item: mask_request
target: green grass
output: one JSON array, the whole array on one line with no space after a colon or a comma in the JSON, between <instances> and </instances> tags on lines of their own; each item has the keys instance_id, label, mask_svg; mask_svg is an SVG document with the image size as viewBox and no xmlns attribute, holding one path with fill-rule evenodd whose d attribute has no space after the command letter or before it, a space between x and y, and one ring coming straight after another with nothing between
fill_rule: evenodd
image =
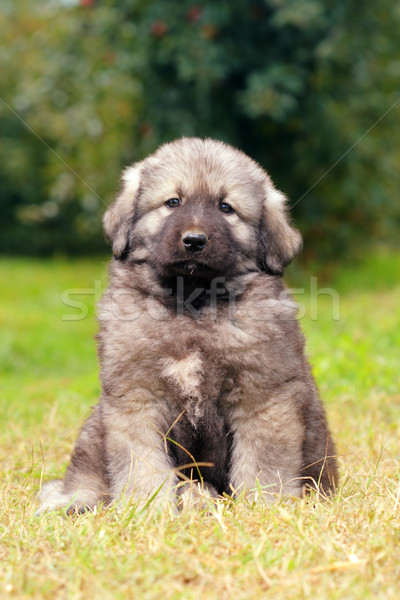
<instances>
[{"instance_id":1,"label":"green grass","mask_svg":"<svg viewBox=\"0 0 400 600\"><path fill-rule=\"evenodd\" d=\"M339 293L339 320L332 320L331 299L325 295L318 296L318 319L310 319L311 295L297 296L309 313L300 321L308 338L308 349L340 455L341 489L335 498L325 503L317 498L277 504L271 508L243 501L212 504L204 511L190 509L180 514L148 510L141 513L132 506L119 513L113 509L69 519L58 512L35 518L35 497L42 477L62 476L78 429L99 392L95 345L94 294L74 298L88 303L88 316L80 320L65 320L65 315L79 315L79 309L63 305L62 294L66 289L89 289L106 281L105 261L70 261L2 260L0 264L2 291L0 314L1 423L0 598L137 599L258 598L291 599L296 598L331 599L398 598L400 586L399 554L400 532L400 285L395 274L400 272L400 256L382 252L359 265L337 273L328 284L325 274L322 287L332 286ZM303 272L300 282L294 267L291 271L293 281L309 290L309 273Z\"/></svg>"}]
</instances>

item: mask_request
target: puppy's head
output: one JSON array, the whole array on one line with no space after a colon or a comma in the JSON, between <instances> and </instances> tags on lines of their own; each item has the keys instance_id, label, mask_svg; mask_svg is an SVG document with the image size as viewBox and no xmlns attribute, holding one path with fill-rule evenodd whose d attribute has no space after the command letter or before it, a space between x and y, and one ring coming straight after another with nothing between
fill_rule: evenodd
<instances>
[{"instance_id":1,"label":"puppy's head","mask_svg":"<svg viewBox=\"0 0 400 600\"><path fill-rule=\"evenodd\" d=\"M209 278L222 275L227 278L250 271L261 270L278 276L301 248L301 236L289 223L283 194L276 190L267 174L251 159L243 153L221 142L208 139L183 138L159 148L155 154L125 170L120 194L104 215L103 223L106 235L112 243L115 258L138 263L143 262L149 263L161 278L176 275Z\"/></svg>"}]
</instances>

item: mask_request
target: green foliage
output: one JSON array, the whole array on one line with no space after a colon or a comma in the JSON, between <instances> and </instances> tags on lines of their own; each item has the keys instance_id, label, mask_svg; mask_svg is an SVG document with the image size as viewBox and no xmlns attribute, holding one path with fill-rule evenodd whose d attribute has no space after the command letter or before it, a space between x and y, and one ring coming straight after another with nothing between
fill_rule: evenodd
<instances>
[{"instance_id":1,"label":"green foliage","mask_svg":"<svg viewBox=\"0 0 400 600\"><path fill-rule=\"evenodd\" d=\"M38 5L30 0L5 1L0 32L6 43L1 68L5 84L0 105L0 131L4 140L0 148L1 203L8 225L0 234L0 251L42 253L58 251L83 252L103 248L99 216L115 192L121 167L146 155L161 143L182 135L212 136L233 143L258 160L293 201L294 215L306 237L306 255L332 256L361 249L370 241L394 238L400 218L397 196L400 175L397 169L400 103L368 131L398 100L400 9L390 1L360 5L356 0L338 4L329 0L226 0L201 2L164 0L56 2Z\"/></svg>"}]
</instances>

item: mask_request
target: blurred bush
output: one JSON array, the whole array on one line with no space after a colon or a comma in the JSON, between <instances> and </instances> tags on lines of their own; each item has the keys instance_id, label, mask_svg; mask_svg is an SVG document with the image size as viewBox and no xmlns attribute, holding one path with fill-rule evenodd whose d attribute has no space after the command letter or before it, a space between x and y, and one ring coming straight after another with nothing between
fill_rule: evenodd
<instances>
[{"instance_id":1,"label":"blurred bush","mask_svg":"<svg viewBox=\"0 0 400 600\"><path fill-rule=\"evenodd\" d=\"M279 187L291 197L294 214L306 239L306 255L334 258L343 253L353 255L378 240L395 240L400 219L399 190L399 104L386 113L399 98L400 56L400 5L389 0L367 3L326 0L206 0L202 2L163 0L102 0L62 0L36 4L33 0L3 1L0 34L5 43L1 56L2 89L0 107L1 252L45 254L57 252L86 253L104 249L99 217L116 190L121 167L145 156L161 143L182 135L212 136L233 143L255 158L268 170Z\"/></svg>"}]
</instances>

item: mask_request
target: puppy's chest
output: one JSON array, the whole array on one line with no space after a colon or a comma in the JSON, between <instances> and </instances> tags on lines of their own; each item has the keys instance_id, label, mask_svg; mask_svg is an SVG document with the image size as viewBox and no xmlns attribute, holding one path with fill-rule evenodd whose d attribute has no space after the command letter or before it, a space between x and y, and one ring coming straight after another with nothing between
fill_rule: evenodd
<instances>
[{"instance_id":1,"label":"puppy's chest","mask_svg":"<svg viewBox=\"0 0 400 600\"><path fill-rule=\"evenodd\" d=\"M179 411L184 410L190 422L194 425L212 410L218 410L221 396L225 394L228 388L232 388L234 384L230 371L230 367L226 360L224 352L218 351L212 329L208 335L199 333L188 339L184 334L181 340L181 351L161 354L158 359L158 374L160 379L167 388L169 398L175 403Z\"/></svg>"},{"instance_id":2,"label":"puppy's chest","mask_svg":"<svg viewBox=\"0 0 400 600\"><path fill-rule=\"evenodd\" d=\"M199 349L191 349L183 357L164 356L159 359L160 370L159 374L160 378L171 392L172 397L179 407L197 418L202 417L207 405L216 405L226 378L226 370L221 363L211 361L209 356Z\"/></svg>"}]
</instances>

